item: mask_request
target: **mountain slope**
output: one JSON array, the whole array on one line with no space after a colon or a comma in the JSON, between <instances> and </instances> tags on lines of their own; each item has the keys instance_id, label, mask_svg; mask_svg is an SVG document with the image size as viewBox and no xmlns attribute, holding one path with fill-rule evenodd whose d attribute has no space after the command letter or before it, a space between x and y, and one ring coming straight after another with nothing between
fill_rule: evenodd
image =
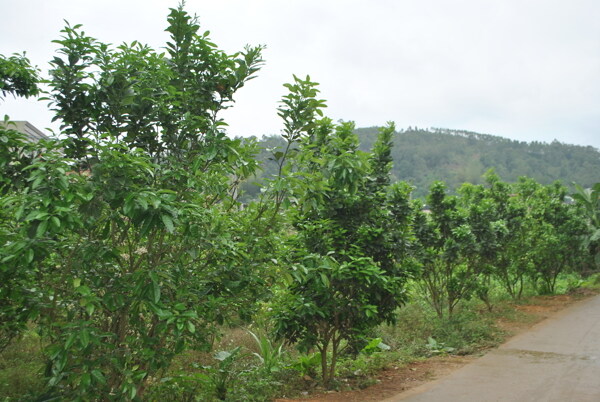
<instances>
[{"instance_id":1,"label":"mountain slope","mask_svg":"<svg viewBox=\"0 0 600 402\"><path fill-rule=\"evenodd\" d=\"M394 163L392 172L394 179L411 182L416 188L414 195L418 197L425 195L432 182L436 180L445 181L450 189L454 189L464 182L481 183L483 174L492 167L503 180L510 182L516 181L520 176L528 176L545 185L558 180L569 186L573 182L589 187L594 183L600 181L600 151L590 146L581 146L559 143L521 142L501 137L458 130L440 129L419 129L409 128L396 133L392 153ZM362 150L369 150L376 139L378 127L356 129ZM262 146L272 148L283 145L283 141L276 136L262 137L259 142ZM268 176L274 172L274 164L268 160L269 152L263 151L259 156L260 161L264 161L264 176ZM245 186L250 193L255 193L256 189L251 186Z\"/></svg>"}]
</instances>

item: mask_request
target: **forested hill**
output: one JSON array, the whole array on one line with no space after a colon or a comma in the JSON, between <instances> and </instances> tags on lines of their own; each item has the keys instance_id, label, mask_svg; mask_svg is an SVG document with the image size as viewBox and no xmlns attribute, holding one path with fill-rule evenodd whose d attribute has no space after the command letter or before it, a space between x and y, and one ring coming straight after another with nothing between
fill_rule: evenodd
<instances>
[{"instance_id":1,"label":"forested hill","mask_svg":"<svg viewBox=\"0 0 600 402\"><path fill-rule=\"evenodd\" d=\"M517 180L519 176L528 176L546 185L558 179L568 185L575 182L587 187L600 180L600 151L590 146L579 146L555 142L549 143L515 141L501 137L464 131L444 129L415 129L410 128L396 132L392 153L394 164L392 173L394 179L407 181L416 186L415 196L424 196L432 182L436 180L444 180L450 189L454 189L464 182L481 183L483 174L493 167L503 180L511 182ZM378 127L357 129L362 150L369 150L377 137ZM262 146L272 148L282 143L277 137L265 137L260 141ZM268 153L263 151L259 157L263 160L268 159ZM271 166L265 166L265 176L271 172Z\"/></svg>"},{"instance_id":2,"label":"forested hill","mask_svg":"<svg viewBox=\"0 0 600 402\"><path fill-rule=\"evenodd\" d=\"M394 139L393 157L394 161L393 174L396 179L412 182L417 188L417 194L424 194L433 180L445 180L449 188L454 189L463 182L480 183L482 174L492 167L506 181L516 181L519 176L528 176L544 184L559 180L567 184L575 182L589 187L600 179L600 151L590 146L586 147L559 143L522 142L495 136L463 131L441 129L425 130L409 128L398 133ZM369 150L377 135L377 128L357 129L362 147Z\"/></svg>"}]
</instances>

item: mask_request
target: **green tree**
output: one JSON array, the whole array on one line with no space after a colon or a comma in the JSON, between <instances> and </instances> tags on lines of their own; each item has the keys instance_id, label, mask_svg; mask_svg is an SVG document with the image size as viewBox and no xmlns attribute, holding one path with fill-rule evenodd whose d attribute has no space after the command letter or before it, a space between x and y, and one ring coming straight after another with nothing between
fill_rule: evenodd
<instances>
[{"instance_id":1,"label":"green tree","mask_svg":"<svg viewBox=\"0 0 600 402\"><path fill-rule=\"evenodd\" d=\"M107 137L132 148L142 148L157 162L167 159L181 163L192 156L202 153L209 164L227 157L231 149L218 146L227 143L223 129L226 123L220 119L219 111L231 106L234 93L253 77L262 64L261 53L262 47L247 47L244 51L230 55L218 49L208 38L208 32L200 33L197 21L179 8L170 10L167 30L171 37L166 47L167 53L160 53L136 41L113 48L86 35L78 25L64 27L62 39L54 41L61 46L56 57L51 61L50 100L56 113L55 120L60 120L62 132L70 137L65 154L92 164L98 145Z\"/></svg>"},{"instance_id":2,"label":"green tree","mask_svg":"<svg viewBox=\"0 0 600 402\"><path fill-rule=\"evenodd\" d=\"M116 50L85 35L78 26L65 28L58 55L52 62L49 97L67 139L48 148L27 166L27 183L21 192L12 192L1 201L14 219L2 228L2 315L11 309L20 314L17 318L36 321L46 341L48 361L49 396L86 399L91 395L119 399L143 397L149 379L160 377L174 356L188 347L209 349L215 326L230 317L246 317L252 310L252 303L264 290L264 277L257 271L269 266L270 256L261 254L266 226L256 219L252 209L240 210L234 198L236 185L255 171L255 145L227 138L218 112L231 102L234 92L251 79L261 63L259 46L230 56L217 49L204 34L198 34L199 25L181 8L171 10L168 20L171 37L166 56L136 42L119 46Z\"/></svg>"},{"instance_id":3,"label":"green tree","mask_svg":"<svg viewBox=\"0 0 600 402\"><path fill-rule=\"evenodd\" d=\"M475 293L487 306L491 312L493 306L490 294L493 276L496 270L496 264L505 245L506 241L510 235L506 220L502 210L495 201L494 195L491 190L483 186L464 183L459 189L459 203L468 216L466 220L475 239L475 244L466 254L466 263L475 277ZM490 180L489 173L486 180Z\"/></svg>"},{"instance_id":4,"label":"green tree","mask_svg":"<svg viewBox=\"0 0 600 402\"><path fill-rule=\"evenodd\" d=\"M493 276L499 281L510 296L514 299L521 298L524 288L525 280L532 269L531 253L533 240L530 235L534 222L527 213L528 209L528 203L526 199L520 196L519 190L513 185L501 181L499 176L490 170L485 176L487 186L486 191L487 197L493 204L496 212L496 216L506 229L506 232L498 237L499 246L496 250L496 254L493 263Z\"/></svg>"},{"instance_id":5,"label":"green tree","mask_svg":"<svg viewBox=\"0 0 600 402\"><path fill-rule=\"evenodd\" d=\"M291 240L292 253L289 257L292 268L287 286L273 307L277 334L291 342L298 342L301 349L317 348L321 354L322 380L327 387L334 375L338 357L344 346L352 346L364 339L367 331L383 321L393 321L395 309L403 303L407 267L402 258L405 245L397 240L408 235L407 213L411 211L406 206L412 188L399 186L392 190L388 189L389 180L391 137L395 127L391 124L382 130L377 144L370 155L359 151L353 123L345 122L335 125L329 119L313 120L317 113L311 105L320 106L318 101L304 100L306 93L303 89L315 85L295 78L296 84L287 86L290 92L284 99L284 106L280 114L286 119L286 135L296 132L301 133L292 139L299 142L292 179L293 198L297 201L291 212L295 235ZM308 98L316 96L316 91L308 92Z\"/></svg>"},{"instance_id":6,"label":"green tree","mask_svg":"<svg viewBox=\"0 0 600 402\"><path fill-rule=\"evenodd\" d=\"M583 246L582 240L586 231L585 222L582 215L575 205L566 204L565 199L567 189L557 182L552 185L546 186L537 185L530 201L530 213L535 224L529 234L533 240L532 256L534 269L531 273L532 279L541 293L554 293L556 289L556 282L559 275L563 272L576 269L581 261Z\"/></svg>"},{"instance_id":7,"label":"green tree","mask_svg":"<svg viewBox=\"0 0 600 402\"><path fill-rule=\"evenodd\" d=\"M469 258L477 253L477 238L469 224L468 211L460 207L458 197L446 194L446 185L441 182L435 182L431 188L427 200L430 211L421 210L421 205L416 205L415 231L418 242L415 249L422 267L417 282L440 318L446 315L451 316L455 308L460 301L470 297L475 289L479 272L479 267L469 262Z\"/></svg>"},{"instance_id":8,"label":"green tree","mask_svg":"<svg viewBox=\"0 0 600 402\"><path fill-rule=\"evenodd\" d=\"M26 136L14 129L9 117L5 116L3 121L0 125L0 246L10 241L11 229L15 224L13 207L17 200L17 194L25 185L28 174L26 170L32 160L40 155L41 148L27 140ZM7 346L10 341L24 329L28 319L27 310L23 306L26 301L18 290L25 276L13 277L9 268L4 261L0 261L0 327L0 350ZM23 55L15 55L8 58L0 55L0 100L8 94L24 97L34 96L38 94L37 84L39 79L37 70L31 66L29 60Z\"/></svg>"}]
</instances>

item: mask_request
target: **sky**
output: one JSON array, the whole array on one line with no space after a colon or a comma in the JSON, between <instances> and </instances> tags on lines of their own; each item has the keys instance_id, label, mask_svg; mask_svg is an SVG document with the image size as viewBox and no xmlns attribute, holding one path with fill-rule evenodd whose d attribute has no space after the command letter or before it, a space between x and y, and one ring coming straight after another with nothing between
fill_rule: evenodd
<instances>
[{"instance_id":1,"label":"sky","mask_svg":"<svg viewBox=\"0 0 600 402\"><path fill-rule=\"evenodd\" d=\"M276 113L278 102L285 93L284 83L291 81L293 73L320 83L321 97L327 101L326 115L335 120L354 120L357 127L379 126L393 120L399 128L414 127L425 128L436 127L472 131L524 141L559 142L600 147L600 0L208 0L187 0L185 9L197 15L203 30L209 30L212 41L224 51L232 53L243 49L246 44L267 46L263 54L266 63L258 75L237 93L235 106L221 115L229 124L228 134L244 136L281 133L282 125ZM116 44L138 40L159 50L169 38L164 31L169 7L177 7L178 0L0 0L0 55L24 52L45 76L57 45L50 42L58 38L66 20L73 24L83 24L84 31L102 42ZM0 117L7 114L14 120L28 120L41 129L53 127L46 103L7 97L0 105Z\"/></svg>"}]
</instances>

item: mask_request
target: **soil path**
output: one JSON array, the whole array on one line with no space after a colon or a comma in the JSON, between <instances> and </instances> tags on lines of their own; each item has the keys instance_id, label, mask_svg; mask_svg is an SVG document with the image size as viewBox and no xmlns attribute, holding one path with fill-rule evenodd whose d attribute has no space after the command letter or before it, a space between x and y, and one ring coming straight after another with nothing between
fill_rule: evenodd
<instances>
[{"instance_id":1,"label":"soil path","mask_svg":"<svg viewBox=\"0 0 600 402\"><path fill-rule=\"evenodd\" d=\"M391 398L384 400L388 402L401 401L418 402L485 401L600 401L600 295L576 303L552 316L482 357L466 365L443 378L417 387Z\"/></svg>"}]
</instances>

